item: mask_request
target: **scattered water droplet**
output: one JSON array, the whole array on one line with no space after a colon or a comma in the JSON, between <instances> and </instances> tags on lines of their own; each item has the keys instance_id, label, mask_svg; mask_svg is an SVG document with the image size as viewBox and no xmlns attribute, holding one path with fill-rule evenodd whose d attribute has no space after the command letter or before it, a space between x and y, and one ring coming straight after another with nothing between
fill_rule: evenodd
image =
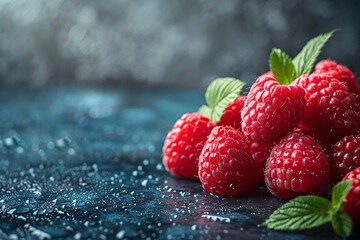
<instances>
[{"instance_id":1,"label":"scattered water droplet","mask_svg":"<svg viewBox=\"0 0 360 240\"><path fill-rule=\"evenodd\" d=\"M231 222L231 219L226 217L223 217L215 215L207 215L205 214L201 216L201 217L209 219L213 221L217 221L229 223Z\"/></svg>"},{"instance_id":2,"label":"scattered water droplet","mask_svg":"<svg viewBox=\"0 0 360 240\"><path fill-rule=\"evenodd\" d=\"M18 240L18 236L15 234L11 234L8 236L10 240Z\"/></svg>"},{"instance_id":3,"label":"scattered water droplet","mask_svg":"<svg viewBox=\"0 0 360 240\"><path fill-rule=\"evenodd\" d=\"M4 139L4 145L9 148L15 145L16 143L14 138L12 137L8 137Z\"/></svg>"},{"instance_id":4,"label":"scattered water droplet","mask_svg":"<svg viewBox=\"0 0 360 240\"><path fill-rule=\"evenodd\" d=\"M123 230L119 231L116 235L116 238L121 239L123 239L125 235L125 231Z\"/></svg>"},{"instance_id":5,"label":"scattered water droplet","mask_svg":"<svg viewBox=\"0 0 360 240\"><path fill-rule=\"evenodd\" d=\"M15 208L10 210L7 212L7 213L11 215L15 212L16 209Z\"/></svg>"},{"instance_id":6,"label":"scattered water droplet","mask_svg":"<svg viewBox=\"0 0 360 240\"><path fill-rule=\"evenodd\" d=\"M24 151L24 149L23 148L19 146L20 147L17 147L16 151L18 154L22 154Z\"/></svg>"},{"instance_id":7,"label":"scattered water droplet","mask_svg":"<svg viewBox=\"0 0 360 240\"><path fill-rule=\"evenodd\" d=\"M141 184L143 187L146 187L148 182L148 180L146 179L142 181Z\"/></svg>"},{"instance_id":8,"label":"scattered water droplet","mask_svg":"<svg viewBox=\"0 0 360 240\"><path fill-rule=\"evenodd\" d=\"M54 142L50 141L47 143L47 148L52 150L53 148L54 150L55 146Z\"/></svg>"},{"instance_id":9,"label":"scattered water droplet","mask_svg":"<svg viewBox=\"0 0 360 240\"><path fill-rule=\"evenodd\" d=\"M159 162L156 166L157 171L158 170L162 170L163 169L163 165L160 163Z\"/></svg>"},{"instance_id":10,"label":"scattered water droplet","mask_svg":"<svg viewBox=\"0 0 360 240\"><path fill-rule=\"evenodd\" d=\"M31 176L31 177L35 177L34 169L32 168L31 167L28 171Z\"/></svg>"},{"instance_id":11,"label":"scattered water droplet","mask_svg":"<svg viewBox=\"0 0 360 240\"><path fill-rule=\"evenodd\" d=\"M74 239L78 240L81 239L81 233L77 233L74 235Z\"/></svg>"},{"instance_id":12,"label":"scattered water droplet","mask_svg":"<svg viewBox=\"0 0 360 240\"><path fill-rule=\"evenodd\" d=\"M65 138L60 138L55 141L55 143L56 147L62 149L60 148L64 148L70 145L72 141L69 137L63 137Z\"/></svg>"},{"instance_id":13,"label":"scattered water droplet","mask_svg":"<svg viewBox=\"0 0 360 240\"><path fill-rule=\"evenodd\" d=\"M73 148L69 148L68 151L69 156L70 155L74 155L75 154L75 150Z\"/></svg>"}]
</instances>

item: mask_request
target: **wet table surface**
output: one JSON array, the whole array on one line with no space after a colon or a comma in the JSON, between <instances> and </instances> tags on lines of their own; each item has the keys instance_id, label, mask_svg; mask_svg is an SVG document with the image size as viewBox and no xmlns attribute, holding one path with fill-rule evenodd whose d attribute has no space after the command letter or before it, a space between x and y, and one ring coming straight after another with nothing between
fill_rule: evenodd
<instances>
[{"instance_id":1,"label":"wet table surface","mask_svg":"<svg viewBox=\"0 0 360 240\"><path fill-rule=\"evenodd\" d=\"M259 186L249 197L233 198L223 198L210 195L203 190L200 183L175 178L166 172L161 162L161 150L165 135L174 123L183 113L195 111L204 101L202 92L191 90L111 87L52 86L35 90L13 89L0 89L0 239L322 239L338 239L329 225L312 231L290 233L270 231L257 226L284 202L272 197L264 186ZM352 239L359 239L359 230L352 235Z\"/></svg>"}]
</instances>

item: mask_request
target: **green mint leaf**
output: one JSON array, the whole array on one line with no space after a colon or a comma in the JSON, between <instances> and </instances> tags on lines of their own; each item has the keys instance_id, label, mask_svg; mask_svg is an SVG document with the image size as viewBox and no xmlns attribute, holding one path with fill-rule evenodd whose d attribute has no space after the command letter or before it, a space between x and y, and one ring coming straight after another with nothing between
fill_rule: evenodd
<instances>
[{"instance_id":1,"label":"green mint leaf","mask_svg":"<svg viewBox=\"0 0 360 240\"><path fill-rule=\"evenodd\" d=\"M337 29L324 34L323 34L311 39L303 48L298 55L294 58L293 62L299 75L308 74L311 72L314 65L323 47L333 34L334 32L338 31Z\"/></svg>"},{"instance_id":2,"label":"green mint leaf","mask_svg":"<svg viewBox=\"0 0 360 240\"><path fill-rule=\"evenodd\" d=\"M332 221L331 221L333 228L337 235L341 236L342 238L346 238L350 236L352 231L352 227L353 227L351 218L349 217L347 213L343 212L338 212L337 214L333 215Z\"/></svg>"},{"instance_id":3,"label":"green mint leaf","mask_svg":"<svg viewBox=\"0 0 360 240\"><path fill-rule=\"evenodd\" d=\"M202 114L209 118L209 119L215 123L219 121L224 111L228 104L232 103L240 94L245 83L241 81L234 78L218 78L211 83L207 89L205 95L206 101L208 105L208 109L204 107L200 108Z\"/></svg>"},{"instance_id":4,"label":"green mint leaf","mask_svg":"<svg viewBox=\"0 0 360 240\"><path fill-rule=\"evenodd\" d=\"M343 203L343 199L346 197L350 190L351 185L351 181L341 181L334 186L332 190L332 201L333 211L337 212L338 211L342 209Z\"/></svg>"},{"instance_id":5,"label":"green mint leaf","mask_svg":"<svg viewBox=\"0 0 360 240\"><path fill-rule=\"evenodd\" d=\"M274 48L271 53L270 56L269 65L270 69L273 73L275 78L280 84L284 85L288 85L294 80L298 77L298 75L295 67L290 57L279 49Z\"/></svg>"},{"instance_id":6,"label":"green mint leaf","mask_svg":"<svg viewBox=\"0 0 360 240\"><path fill-rule=\"evenodd\" d=\"M204 116L208 117L210 119L211 114L211 110L208 106L204 105L202 105L198 110L198 112Z\"/></svg>"},{"instance_id":7,"label":"green mint leaf","mask_svg":"<svg viewBox=\"0 0 360 240\"><path fill-rule=\"evenodd\" d=\"M327 199L322 197L314 196L302 196L294 199L285 204L274 212L262 225L275 230L299 230L308 229L312 228L317 227L331 221L331 208L332 210L331 202Z\"/></svg>"}]
</instances>

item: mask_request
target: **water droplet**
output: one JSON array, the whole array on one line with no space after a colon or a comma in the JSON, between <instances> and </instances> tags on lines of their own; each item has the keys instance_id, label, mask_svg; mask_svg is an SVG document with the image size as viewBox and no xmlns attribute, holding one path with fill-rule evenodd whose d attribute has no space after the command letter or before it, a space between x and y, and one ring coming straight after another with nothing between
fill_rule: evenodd
<instances>
[{"instance_id":1,"label":"water droplet","mask_svg":"<svg viewBox=\"0 0 360 240\"><path fill-rule=\"evenodd\" d=\"M54 149L55 145L52 141L51 141L47 143L47 148L50 149Z\"/></svg>"},{"instance_id":2,"label":"water droplet","mask_svg":"<svg viewBox=\"0 0 360 240\"><path fill-rule=\"evenodd\" d=\"M147 186L148 180L146 179L142 181L141 184L142 186L146 187Z\"/></svg>"},{"instance_id":3,"label":"water droplet","mask_svg":"<svg viewBox=\"0 0 360 240\"><path fill-rule=\"evenodd\" d=\"M75 150L73 148L69 148L68 151L69 156L70 155L74 155L75 154Z\"/></svg>"},{"instance_id":4,"label":"water droplet","mask_svg":"<svg viewBox=\"0 0 360 240\"><path fill-rule=\"evenodd\" d=\"M7 236L10 238L8 239L13 240L18 240L18 236L15 234L11 234Z\"/></svg>"},{"instance_id":5,"label":"water droplet","mask_svg":"<svg viewBox=\"0 0 360 240\"><path fill-rule=\"evenodd\" d=\"M222 217L214 215L207 215L205 214L201 216L201 217L209 219L213 221L217 221L229 223L231 222L231 219L226 217Z\"/></svg>"},{"instance_id":6,"label":"water droplet","mask_svg":"<svg viewBox=\"0 0 360 240\"><path fill-rule=\"evenodd\" d=\"M160 163L159 162L156 166L157 171L158 170L162 170L163 168L162 164Z\"/></svg>"},{"instance_id":7,"label":"water droplet","mask_svg":"<svg viewBox=\"0 0 360 240\"><path fill-rule=\"evenodd\" d=\"M116 235L116 238L121 239L123 239L125 235L125 231L123 230L119 231Z\"/></svg>"},{"instance_id":8,"label":"water droplet","mask_svg":"<svg viewBox=\"0 0 360 240\"><path fill-rule=\"evenodd\" d=\"M18 148L17 146L16 152L20 154L21 154L25 151L24 150L23 148L19 146Z\"/></svg>"},{"instance_id":9,"label":"water droplet","mask_svg":"<svg viewBox=\"0 0 360 240\"><path fill-rule=\"evenodd\" d=\"M7 212L7 213L11 215L15 212L16 209L15 208L10 210Z\"/></svg>"},{"instance_id":10,"label":"water droplet","mask_svg":"<svg viewBox=\"0 0 360 240\"><path fill-rule=\"evenodd\" d=\"M31 167L28 171L31 176L34 177L35 177L34 169L32 168Z\"/></svg>"},{"instance_id":11,"label":"water droplet","mask_svg":"<svg viewBox=\"0 0 360 240\"><path fill-rule=\"evenodd\" d=\"M72 141L69 137L63 137L65 138L60 138L55 141L55 144L57 148L62 148L66 147L70 145Z\"/></svg>"},{"instance_id":12,"label":"water droplet","mask_svg":"<svg viewBox=\"0 0 360 240\"><path fill-rule=\"evenodd\" d=\"M9 148L15 145L16 143L15 139L13 138L15 137L8 137L4 139L4 145Z\"/></svg>"},{"instance_id":13,"label":"water droplet","mask_svg":"<svg viewBox=\"0 0 360 240\"><path fill-rule=\"evenodd\" d=\"M74 235L74 239L79 240L77 239L81 239L81 233L77 233Z\"/></svg>"},{"instance_id":14,"label":"water droplet","mask_svg":"<svg viewBox=\"0 0 360 240\"><path fill-rule=\"evenodd\" d=\"M94 171L94 172L98 172L98 168L97 164L93 164L92 167Z\"/></svg>"}]
</instances>

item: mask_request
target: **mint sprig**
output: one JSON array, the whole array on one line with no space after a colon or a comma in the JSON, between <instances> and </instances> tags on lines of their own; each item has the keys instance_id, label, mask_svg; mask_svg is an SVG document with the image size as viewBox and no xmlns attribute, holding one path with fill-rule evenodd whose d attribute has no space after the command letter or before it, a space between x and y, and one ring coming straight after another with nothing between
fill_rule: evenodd
<instances>
[{"instance_id":1,"label":"mint sprig","mask_svg":"<svg viewBox=\"0 0 360 240\"><path fill-rule=\"evenodd\" d=\"M291 59L286 53L281 51L280 49L274 48L271 53L270 56L269 64L270 68L273 73L275 78L280 84L285 85L289 85L292 81L298 77L298 75L294 65Z\"/></svg>"},{"instance_id":2,"label":"mint sprig","mask_svg":"<svg viewBox=\"0 0 360 240\"><path fill-rule=\"evenodd\" d=\"M292 60L286 53L281 51L280 49L274 48L270 54L269 63L270 70L273 72L275 78L280 84L285 85L289 85L293 81L300 76L304 74L309 74L312 70L317 59L322 49L328 40L330 39L334 32L339 31L336 29L329 32L318 36L309 40L297 56Z\"/></svg>"},{"instance_id":3,"label":"mint sprig","mask_svg":"<svg viewBox=\"0 0 360 240\"><path fill-rule=\"evenodd\" d=\"M293 61L297 71L299 75L308 74L311 72L315 62L316 62L317 58L321 52L322 49L326 42L330 39L334 32L338 31L338 29L336 29L324 34L321 34L307 42L307 43L300 52L294 59Z\"/></svg>"},{"instance_id":4,"label":"mint sprig","mask_svg":"<svg viewBox=\"0 0 360 240\"><path fill-rule=\"evenodd\" d=\"M302 196L290 201L275 211L265 223L268 228L278 230L298 230L309 229L317 227L321 225L325 222L331 221L331 216L329 212L332 206L328 199L316 196Z\"/></svg>"},{"instance_id":5,"label":"mint sprig","mask_svg":"<svg viewBox=\"0 0 360 240\"><path fill-rule=\"evenodd\" d=\"M207 117L215 123L219 121L224 111L228 104L232 103L240 94L245 83L237 79L227 77L229 78L219 78L213 81L206 90L205 97L207 103L207 107L206 105L201 106L198 112L203 115Z\"/></svg>"},{"instance_id":6,"label":"mint sprig","mask_svg":"<svg viewBox=\"0 0 360 240\"><path fill-rule=\"evenodd\" d=\"M353 224L352 226L352 221L348 214L342 211L334 215L333 216L332 221L331 219L332 226L336 234L344 238L346 238L350 236L351 235Z\"/></svg>"},{"instance_id":7,"label":"mint sprig","mask_svg":"<svg viewBox=\"0 0 360 240\"><path fill-rule=\"evenodd\" d=\"M349 237L352 231L352 223L351 219L343 210L343 200L349 192L351 184L351 181L343 181L334 186L332 194L332 200L330 201L325 198L317 196L304 196L298 197L288 202L278 209L263 223L259 226L264 226L270 229L277 230L301 230L314 228L322 225L331 222L335 232L340 236L344 238Z\"/></svg>"},{"instance_id":8,"label":"mint sprig","mask_svg":"<svg viewBox=\"0 0 360 240\"><path fill-rule=\"evenodd\" d=\"M331 203L332 201L332 208L336 211L338 211L342 209L344 205L343 198L349 193L351 185L349 181L342 181L335 185L332 190Z\"/></svg>"}]
</instances>

